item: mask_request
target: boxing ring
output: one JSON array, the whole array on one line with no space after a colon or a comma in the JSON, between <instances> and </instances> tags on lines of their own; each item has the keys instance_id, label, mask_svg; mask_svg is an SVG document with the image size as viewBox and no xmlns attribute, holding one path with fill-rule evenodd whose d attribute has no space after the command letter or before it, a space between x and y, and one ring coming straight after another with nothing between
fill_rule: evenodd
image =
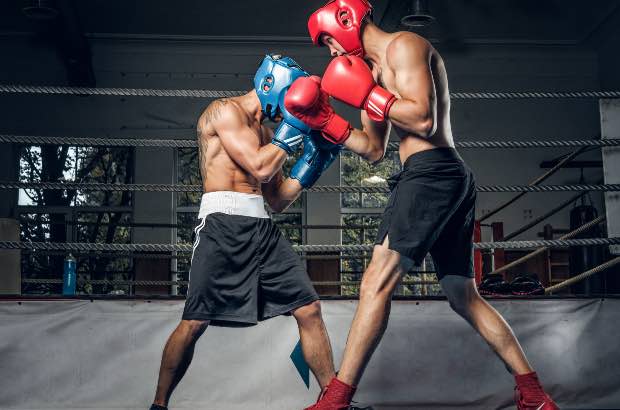
<instances>
[{"instance_id":1,"label":"boxing ring","mask_svg":"<svg viewBox=\"0 0 620 410\"><path fill-rule=\"evenodd\" d=\"M0 381L0 409L141 409L151 400L163 343L178 322L183 306L183 300L132 299L118 300L87 299L77 300L14 299L0 300ZM406 409L513 408L512 379L479 336L441 300L399 300L394 302L387 333L371 362L356 398L360 407L378 410ZM616 408L620 400L620 326L620 298L591 299L543 297L529 300L491 300L493 304L511 325L550 391L559 403L571 403L570 408ZM209 328L197 346L193 363L175 395L174 409L230 410L251 409L289 410L302 407L318 395L318 387L313 378L308 390L289 357L298 339L295 321L289 317L279 317L247 329ZM323 304L324 318L333 344L335 357L340 359L356 304L354 300L325 300Z\"/></svg>"},{"instance_id":2,"label":"boxing ring","mask_svg":"<svg viewBox=\"0 0 620 410\"><path fill-rule=\"evenodd\" d=\"M69 298L17 296L0 298L0 409L143 409L152 401L163 344L180 319L184 301L182 297L100 297L92 295ZM512 378L482 340L440 297L394 301L387 333L373 357L355 398L359 408L379 410L414 409L473 409L514 408ZM570 403L570 408L618 408L620 403L620 327L620 299L613 296L582 298L556 296L559 291L601 272L618 272L620 257L616 255L568 280L548 286L544 295L524 299L490 298L491 303L510 323L549 392L560 405ZM246 329L210 328L200 340L191 367L175 393L172 408L217 410L258 409L299 409L315 400L319 387L311 376L308 389L292 356L298 340L298 330L292 317L279 317ZM548 140L458 141L458 149L505 149L566 148L575 149L545 174L525 185L479 185L478 192L515 193L515 197L481 218L489 217L527 193L556 192L603 192L616 199L620 181L610 179L592 184L541 184L549 176L587 149L618 150L620 139L612 135L610 139ZM115 255L119 257L172 259L191 253L190 243L133 243L33 242L1 239L0 250L18 259L24 255ZM489 273L501 273L553 247L601 247L620 245L620 237L610 229L608 237L585 237L581 234L618 216L611 213L592 220L556 239L510 240L515 234L499 241L475 243L476 250L529 250L528 254ZM199 98L215 98L239 95L238 91L52 87L0 85L0 93ZM16 144L196 148L195 140L142 138L66 136L0 135L0 142ZM0 181L0 190L21 189L152 192L202 192L200 185L129 183L97 183ZM353 299L326 297L321 304L336 360L340 360L357 302ZM542 93L452 93L452 99L591 99L620 97L617 91ZM293 246L302 258L368 258L372 245L305 244ZM88 280L87 285L150 286L185 286L186 280ZM306 192L339 193L388 193L385 185L363 186L317 185ZM18 284L62 284L62 279L20 278ZM320 286L360 285L342 280L313 282ZM438 284L415 279L410 285ZM399 144L391 142L388 149L396 150ZM577 195L561 206L575 202Z\"/></svg>"}]
</instances>

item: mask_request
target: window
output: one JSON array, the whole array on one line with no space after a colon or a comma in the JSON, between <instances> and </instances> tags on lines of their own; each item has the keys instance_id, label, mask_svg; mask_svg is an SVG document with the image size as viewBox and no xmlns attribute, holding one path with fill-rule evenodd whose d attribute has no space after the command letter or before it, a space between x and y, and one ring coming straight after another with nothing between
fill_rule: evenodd
<instances>
[{"instance_id":1,"label":"window","mask_svg":"<svg viewBox=\"0 0 620 410\"><path fill-rule=\"evenodd\" d=\"M342 193L342 243L346 245L361 244L372 245L375 241L383 210L387 203L389 195L384 193ZM401 169L400 160L397 151L388 151L383 161L376 165L372 165L357 155L351 152L343 152L341 156L341 165L342 185L349 186L370 186L378 184L385 185L388 178ZM397 288L395 294L405 296L413 296L436 295L440 293L440 287L436 284L408 284L415 281L432 282L436 280L431 257L427 256L422 266L414 268L403 277L403 284ZM341 281L346 282L356 282L361 280L363 272L367 268L371 254L359 257L346 255L341 261ZM359 291L359 285L345 285L341 289L343 295L357 295Z\"/></svg>"},{"instance_id":2,"label":"window","mask_svg":"<svg viewBox=\"0 0 620 410\"><path fill-rule=\"evenodd\" d=\"M380 220L380 215L347 214L342 216L342 223L344 227L342 233L342 243L346 245L361 244L372 245L375 241ZM344 282L356 282L361 281L362 276L370 261L371 254L369 253L365 256L359 256L345 255L340 264L341 268L341 280ZM359 292L359 285L344 285L341 290L343 295L357 295Z\"/></svg>"},{"instance_id":3,"label":"window","mask_svg":"<svg viewBox=\"0 0 620 410\"><path fill-rule=\"evenodd\" d=\"M177 183L185 185L201 185L202 181L199 168L199 156L197 148L179 148L177 151ZM179 192L177 195L177 206L181 207L196 206L200 206L201 192Z\"/></svg>"},{"instance_id":4,"label":"window","mask_svg":"<svg viewBox=\"0 0 620 410\"><path fill-rule=\"evenodd\" d=\"M400 170L400 162L397 151L388 151L382 161L376 165L372 165L353 152L348 151L344 151L341 155L341 165L342 185L347 186L363 186L384 185L389 177ZM383 193L342 193L342 208L383 208L387 203L388 196Z\"/></svg>"},{"instance_id":5,"label":"window","mask_svg":"<svg viewBox=\"0 0 620 410\"><path fill-rule=\"evenodd\" d=\"M22 241L125 243L129 243L132 213L131 202L132 192L63 190L26 189L20 191L19 212ZM20 151L20 181L29 182L132 183L132 174L133 148L49 146L25 146ZM89 254L76 252L78 279L77 293L108 293L118 288L110 285L88 285L85 280L125 280L131 278L132 265L130 258L106 253ZM24 279L61 279L66 252L26 251L22 253L22 275ZM22 291L26 294L33 293L38 294L61 293L62 284L58 283L31 283L26 282Z\"/></svg>"},{"instance_id":6,"label":"window","mask_svg":"<svg viewBox=\"0 0 620 410\"><path fill-rule=\"evenodd\" d=\"M84 183L131 183L132 179L131 165L133 158L133 149L124 147L119 148L109 147L75 147L46 145L48 146L29 146L21 148L20 157L20 182L61 182L65 181ZM131 201L131 192L104 191L90 191L27 189L20 192L19 205L60 206L116 206L129 205Z\"/></svg>"}]
</instances>

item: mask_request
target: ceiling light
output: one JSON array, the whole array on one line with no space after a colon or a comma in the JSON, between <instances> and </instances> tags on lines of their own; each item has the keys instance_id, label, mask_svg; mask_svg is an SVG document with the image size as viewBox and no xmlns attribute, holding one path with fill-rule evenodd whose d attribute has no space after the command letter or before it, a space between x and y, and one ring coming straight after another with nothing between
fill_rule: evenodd
<instances>
[{"instance_id":1,"label":"ceiling light","mask_svg":"<svg viewBox=\"0 0 620 410\"><path fill-rule=\"evenodd\" d=\"M53 0L23 0L23 4L22 11L26 17L34 20L43 21L47 21L55 19L58 16L59 12Z\"/></svg>"},{"instance_id":2,"label":"ceiling light","mask_svg":"<svg viewBox=\"0 0 620 410\"><path fill-rule=\"evenodd\" d=\"M403 17L401 20L401 24L407 27L424 27L430 25L435 19L430 13L428 5L428 0L413 0L412 5L410 9L411 14Z\"/></svg>"}]
</instances>

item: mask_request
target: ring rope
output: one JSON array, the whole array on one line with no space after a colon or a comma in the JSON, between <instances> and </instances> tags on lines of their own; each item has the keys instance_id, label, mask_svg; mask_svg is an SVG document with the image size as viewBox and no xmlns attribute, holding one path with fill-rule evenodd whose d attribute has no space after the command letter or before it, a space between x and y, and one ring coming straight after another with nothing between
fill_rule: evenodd
<instances>
[{"instance_id":1,"label":"ring rope","mask_svg":"<svg viewBox=\"0 0 620 410\"><path fill-rule=\"evenodd\" d=\"M572 285L619 264L620 264L620 257L616 257L600 265L568 279L558 284L545 288L545 293L549 294ZM189 281L139 280L95 280L83 279L79 281L81 284L104 285L152 286L173 285L188 285ZM361 284L361 281L313 281L312 284L318 286L355 286ZM64 280L60 279L30 278L24 278L21 283L30 284L62 284ZM440 283L437 281L411 280L402 280L401 285L434 285Z\"/></svg>"},{"instance_id":2,"label":"ring rope","mask_svg":"<svg viewBox=\"0 0 620 410\"><path fill-rule=\"evenodd\" d=\"M454 92L450 94L451 99L565 99L588 98L616 98L620 97L620 91L578 91L572 92L567 92Z\"/></svg>"},{"instance_id":3,"label":"ring rope","mask_svg":"<svg viewBox=\"0 0 620 410\"><path fill-rule=\"evenodd\" d=\"M589 277L601 272L614 266L620 264L620 257L616 257L600 265L575 276L555 285L545 288L545 293L548 294L567 287L579 282Z\"/></svg>"},{"instance_id":4,"label":"ring rope","mask_svg":"<svg viewBox=\"0 0 620 410\"><path fill-rule=\"evenodd\" d=\"M558 205L544 214L534 219L530 222L525 225L506 235L501 239L506 241L511 239L527 231L565 208L578 200L585 195L587 195L589 191L583 191L573 196L562 203Z\"/></svg>"},{"instance_id":5,"label":"ring rope","mask_svg":"<svg viewBox=\"0 0 620 410\"><path fill-rule=\"evenodd\" d=\"M104 280L78 279L78 284L105 285L145 286L189 285L189 281L181 280L173 281L175 280ZM360 285L362 281L312 281L311 284L318 286L353 286ZM31 284L62 284L64 279L30 278L22 279L22 283ZM435 285L440 283L437 281L409 280L404 280L398 283L401 285Z\"/></svg>"},{"instance_id":6,"label":"ring rope","mask_svg":"<svg viewBox=\"0 0 620 410\"><path fill-rule=\"evenodd\" d=\"M58 86L41 86L19 85L0 85L0 93L43 94L70 95L87 95L110 96L130 96L153 97L175 97L198 98L223 98L244 95L247 91L206 90L192 89L147 89L125 88L104 88L82 87Z\"/></svg>"},{"instance_id":7,"label":"ring rope","mask_svg":"<svg viewBox=\"0 0 620 410\"><path fill-rule=\"evenodd\" d=\"M202 192L204 188L200 185L162 184L132 184L110 183L87 183L65 182L26 182L0 181L0 189L28 189L61 190L108 191L144 191L167 192ZM575 184L571 185L483 185L475 187L478 192L496 193L517 192L560 192L583 191L599 191L603 192L620 191L620 184ZM308 192L351 193L389 193L389 188L383 184L374 186L315 186L304 191Z\"/></svg>"},{"instance_id":8,"label":"ring rope","mask_svg":"<svg viewBox=\"0 0 620 410\"><path fill-rule=\"evenodd\" d=\"M91 146L134 147L158 147L181 148L197 148L197 143L195 139L165 139L161 138L153 139L142 137L120 138L90 137L50 136L22 135L0 134L0 142L40 145L58 145ZM582 140L549 140L527 141L518 140L510 141L459 141L454 143L457 148L498 148L505 149L528 148L552 148L575 147L607 147L620 146L620 139L586 139ZM388 147L393 150L399 147L399 142L390 142Z\"/></svg>"},{"instance_id":9,"label":"ring rope","mask_svg":"<svg viewBox=\"0 0 620 410\"><path fill-rule=\"evenodd\" d=\"M561 169L567 163L585 151L587 147L580 147L565 157L551 168L529 183L528 186L537 186ZM528 193L526 192L521 192L493 209L484 215L478 221L482 222L490 218L517 201Z\"/></svg>"},{"instance_id":10,"label":"ring rope","mask_svg":"<svg viewBox=\"0 0 620 410\"><path fill-rule=\"evenodd\" d=\"M53 242L34 242L0 241L0 249L25 249L55 251L115 251L162 252L179 252L190 253L192 249L192 244L128 244L106 243L85 243L69 242L65 243ZM592 246L620 244L620 237L617 238L593 238L571 239L545 240L510 241L500 242L482 242L474 243L474 249L520 249L544 247ZM297 252L371 252L375 245L292 245L293 249Z\"/></svg>"},{"instance_id":11,"label":"ring rope","mask_svg":"<svg viewBox=\"0 0 620 410\"><path fill-rule=\"evenodd\" d=\"M80 95L127 96L160 97L218 98L237 96L244 94L248 91L231 91L188 89L146 89L124 88L103 88L56 86L10 85L0 85L0 93L54 94ZM459 100L480 99L566 99L589 98L620 98L620 91L568 91L566 92L454 92L450 94L451 99Z\"/></svg>"},{"instance_id":12,"label":"ring rope","mask_svg":"<svg viewBox=\"0 0 620 410\"><path fill-rule=\"evenodd\" d=\"M79 255L84 257L107 258L125 258L148 259L179 259L186 258L191 252L180 252L174 251L171 253L154 253L123 251L100 251L80 251ZM356 254L345 254L330 252L326 254L319 253L301 254L300 258L304 260L348 260L371 259L372 254L363 252ZM66 256L66 250L56 250L34 249L31 248L27 249L21 249L22 252L33 257L37 255L52 256Z\"/></svg>"},{"instance_id":13,"label":"ring rope","mask_svg":"<svg viewBox=\"0 0 620 410\"><path fill-rule=\"evenodd\" d=\"M140 286L151 286L174 285L185 285L189 284L189 281L179 280L180 281L152 280L95 280L83 279L79 281L84 284L101 285L117 285ZM362 281L312 281L311 284L319 286L351 286L360 285ZM34 284L63 284L63 279L40 279L32 278L30 279L23 279L21 283ZM405 285L433 285L440 283L437 281L404 280L398 284Z\"/></svg>"},{"instance_id":14,"label":"ring rope","mask_svg":"<svg viewBox=\"0 0 620 410\"><path fill-rule=\"evenodd\" d=\"M117 223L111 222L102 222L80 221L64 220L66 221L46 221L45 225L64 226L97 226L95 227L109 226L135 228L145 228L186 229L191 229L195 228L195 223L181 223L177 224L171 223L137 223L133 222L127 223L121 222ZM326 230L361 229L371 230L379 228L379 223L365 225L353 224L349 225L335 224L330 225L326 224L310 224L288 223L274 221L274 224L281 229L302 229L309 230L322 229Z\"/></svg>"},{"instance_id":15,"label":"ring rope","mask_svg":"<svg viewBox=\"0 0 620 410\"><path fill-rule=\"evenodd\" d=\"M606 220L606 215L602 215L569 232L559 238L560 241L569 240L575 240L571 238L573 238L578 235L590 229ZM489 275L496 274L506 271L511 268L519 265L547 250L549 246L544 246L516 260L494 270Z\"/></svg>"}]
</instances>

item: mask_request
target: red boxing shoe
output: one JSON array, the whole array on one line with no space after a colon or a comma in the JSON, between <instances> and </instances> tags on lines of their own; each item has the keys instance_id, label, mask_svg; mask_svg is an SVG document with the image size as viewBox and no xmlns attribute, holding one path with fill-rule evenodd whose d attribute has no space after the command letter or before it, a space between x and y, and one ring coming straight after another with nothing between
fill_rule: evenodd
<instances>
[{"instance_id":1,"label":"red boxing shoe","mask_svg":"<svg viewBox=\"0 0 620 410\"><path fill-rule=\"evenodd\" d=\"M524 375L516 375L515 378L517 385L515 388L515 400L518 410L559 410L559 408L547 393L543 389L538 379L536 372L532 372Z\"/></svg>"},{"instance_id":2,"label":"red boxing shoe","mask_svg":"<svg viewBox=\"0 0 620 410\"><path fill-rule=\"evenodd\" d=\"M305 410L347 410L349 407L356 388L345 383L334 377L321 393L316 404L306 408Z\"/></svg>"}]
</instances>

